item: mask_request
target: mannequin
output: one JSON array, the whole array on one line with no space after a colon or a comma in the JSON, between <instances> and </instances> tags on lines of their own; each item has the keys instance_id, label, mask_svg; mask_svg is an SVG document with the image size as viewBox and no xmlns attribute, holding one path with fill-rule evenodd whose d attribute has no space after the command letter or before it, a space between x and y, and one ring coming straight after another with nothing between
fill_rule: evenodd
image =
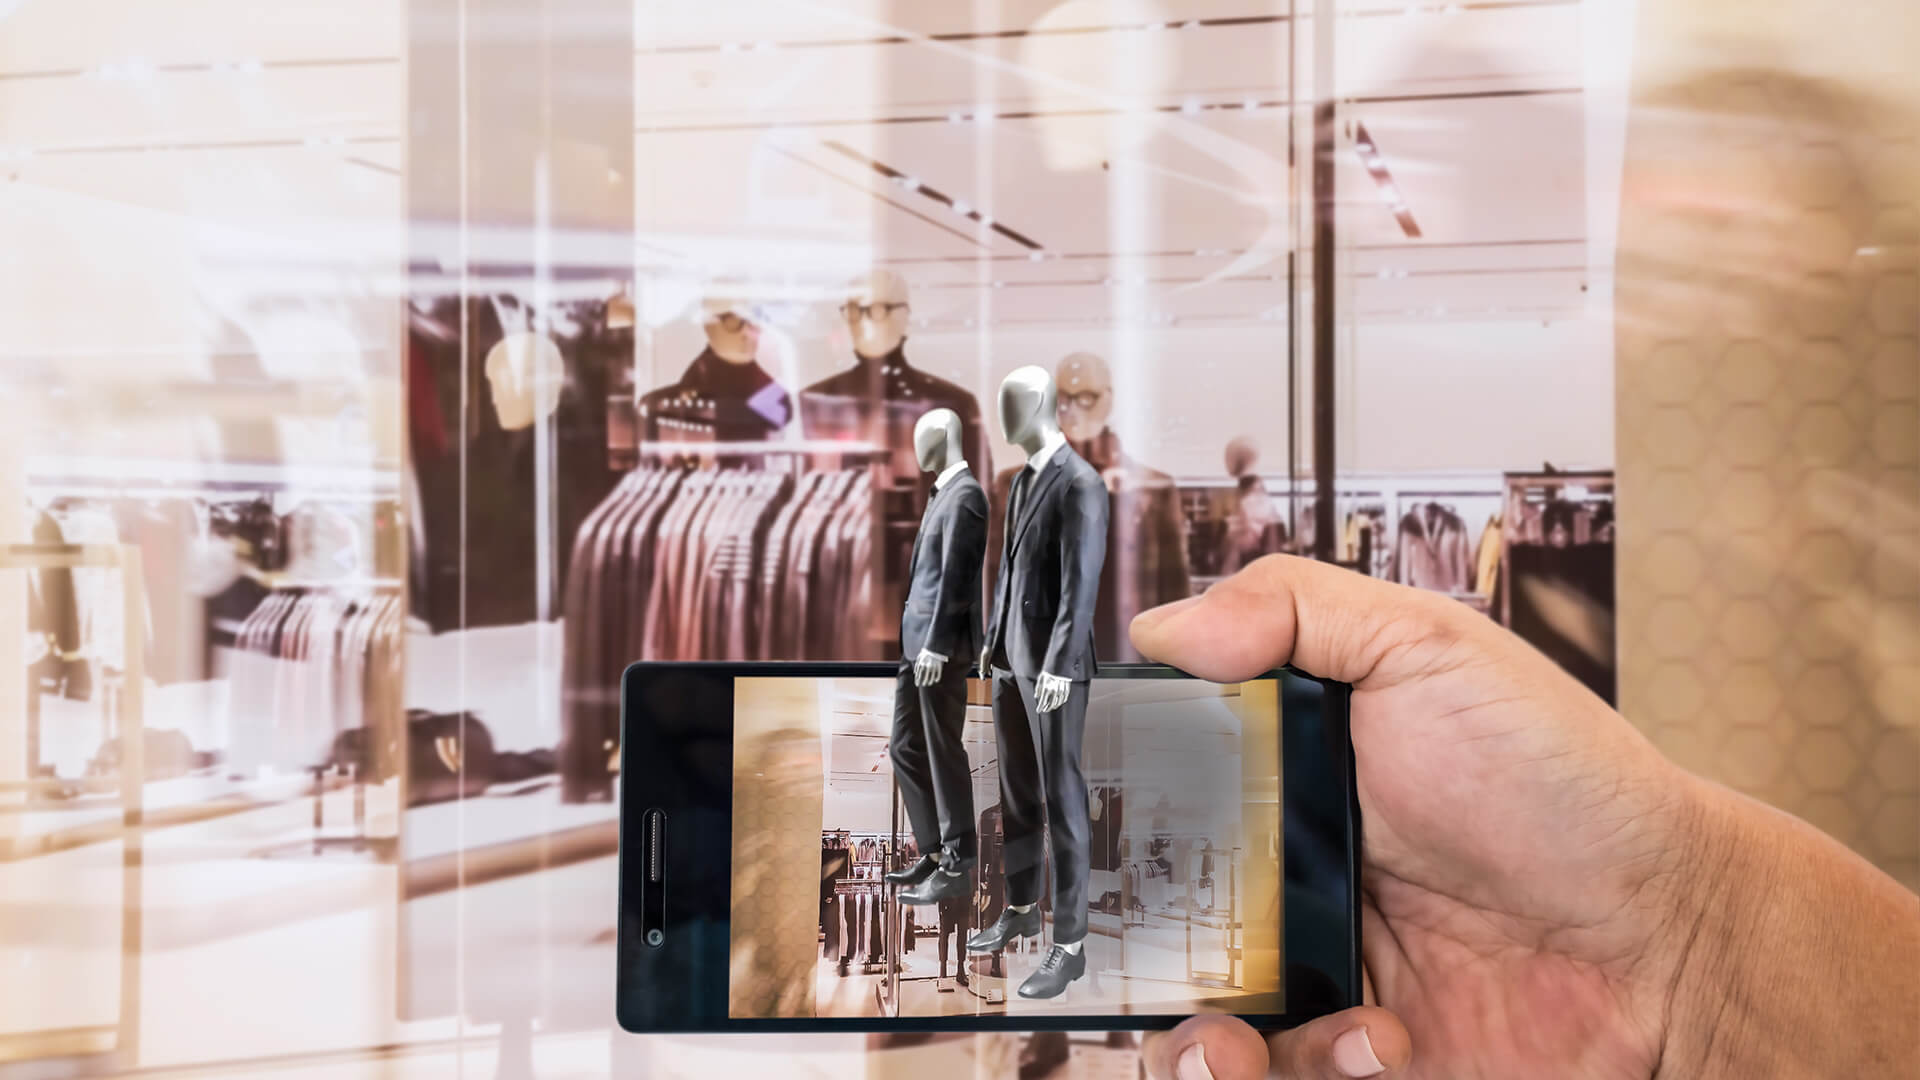
<instances>
[{"instance_id":1,"label":"mannequin","mask_svg":"<svg viewBox=\"0 0 1920 1080\"><path fill-rule=\"evenodd\" d=\"M549 418L557 407L565 378L565 365L558 346L546 335L524 331L507 334L488 351L484 365L498 422L505 431L518 431L532 426L536 421Z\"/></svg>"},{"instance_id":2,"label":"mannequin","mask_svg":"<svg viewBox=\"0 0 1920 1080\"><path fill-rule=\"evenodd\" d=\"M418 302L409 311L407 350L411 461L419 487L418 523L424 553L408 571L418 578L409 603L437 632L530 623L557 609L557 585L567 577L573 532L618 480L608 461L606 404L611 372L633 357L633 331L607 328L601 301L554 305L539 319L520 297L501 294ZM543 550L536 525L547 514L553 542ZM548 449L539 449L541 417Z\"/></svg>"},{"instance_id":3,"label":"mannequin","mask_svg":"<svg viewBox=\"0 0 1920 1080\"><path fill-rule=\"evenodd\" d=\"M761 334L757 313L746 303L727 295L711 294L701 303L700 318L708 345L675 382L644 395L639 402L642 441L756 441L771 438L790 422L793 410L790 396L758 362Z\"/></svg>"},{"instance_id":4,"label":"mannequin","mask_svg":"<svg viewBox=\"0 0 1920 1080\"><path fill-rule=\"evenodd\" d=\"M963 452L975 477L991 477L991 460L980 405L971 392L913 366L905 356L911 320L907 282L890 271L878 270L850 284L840 311L855 364L804 389L800 395L801 424L805 438L869 443L892 450L886 484L879 501L884 533L877 557L874 610L897 610L904 600L905 580L920 519L930 492L914 455L914 430L928 409L952 410L961 424ZM890 636L893 629L876 625L875 636Z\"/></svg>"},{"instance_id":5,"label":"mannequin","mask_svg":"<svg viewBox=\"0 0 1920 1080\"><path fill-rule=\"evenodd\" d=\"M1080 764L1090 681L1095 673L1094 615L1108 532L1108 492L1099 474L1069 446L1059 425L1054 380L1042 367L1023 367L1010 374L1000 388L999 415L1007 439L1028 452L1028 463L1013 482L990 624L979 664L982 676L992 678L992 703L999 761L1008 905L997 921L968 941L970 952L994 952L1017 938L1039 934L1042 855L1050 846L1055 944L1042 965L1018 989L1022 998L1054 998L1086 970L1081 945L1087 931L1087 886L1091 853L1087 784Z\"/></svg>"},{"instance_id":6,"label":"mannequin","mask_svg":"<svg viewBox=\"0 0 1920 1080\"><path fill-rule=\"evenodd\" d=\"M928 411L915 425L915 458L923 471L935 475L935 489L917 535L907 578L907 599L901 618L902 657L897 675L890 749L896 778L921 857L911 866L887 875L889 882L909 886L897 895L904 905L933 905L970 895L969 870L978 856L969 765L962 740L966 706L966 662L980 646L980 577L987 532L988 501L962 455L962 431L958 415L945 408Z\"/></svg>"},{"instance_id":7,"label":"mannequin","mask_svg":"<svg viewBox=\"0 0 1920 1080\"><path fill-rule=\"evenodd\" d=\"M1054 370L1058 399L1057 417L1069 446L1100 473L1110 493L1109 536L1095 618L1095 638L1098 655L1109 660L1139 661L1127 632L1130 622L1139 612L1192 595L1186 530L1172 476L1129 457L1109 424L1118 396L1108 364L1099 355L1076 351L1060 360ZM993 479L993 504L1004 505L1018 469L1009 469ZM990 552L999 550L1000 520L992 521L988 542ZM988 591L996 585L995 564L988 564Z\"/></svg>"}]
</instances>

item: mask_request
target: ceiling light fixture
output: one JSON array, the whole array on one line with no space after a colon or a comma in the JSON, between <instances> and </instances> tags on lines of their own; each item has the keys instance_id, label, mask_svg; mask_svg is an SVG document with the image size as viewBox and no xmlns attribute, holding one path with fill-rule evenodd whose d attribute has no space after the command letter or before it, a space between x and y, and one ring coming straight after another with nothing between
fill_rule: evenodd
<instances>
[{"instance_id":1,"label":"ceiling light fixture","mask_svg":"<svg viewBox=\"0 0 1920 1080\"><path fill-rule=\"evenodd\" d=\"M1374 180L1405 235L1417 239L1423 235L1412 215L1408 204L1398 188L1375 141L1363 123L1356 123L1353 132L1356 154L1362 165Z\"/></svg>"}]
</instances>

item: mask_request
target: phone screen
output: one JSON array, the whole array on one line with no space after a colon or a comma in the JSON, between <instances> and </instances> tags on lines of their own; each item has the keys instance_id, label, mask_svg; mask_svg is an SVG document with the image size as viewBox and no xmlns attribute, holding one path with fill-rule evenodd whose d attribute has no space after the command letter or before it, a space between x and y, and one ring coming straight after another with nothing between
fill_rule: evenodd
<instances>
[{"instance_id":1,"label":"phone screen","mask_svg":"<svg viewBox=\"0 0 1920 1080\"><path fill-rule=\"evenodd\" d=\"M1013 756L1045 739L1005 740L996 729L990 680L967 679L960 737L965 773L942 784L931 840L970 831L977 843L960 895L912 906L885 877L927 855L909 809L913 746L895 746L894 713L903 682L890 665L710 667L704 672L654 670L629 686L623 826L621 1019L633 1030L1162 1027L1199 1012L1228 1012L1264 1024L1291 1022L1350 1003L1353 996L1349 779L1343 697L1336 717L1321 684L1281 673L1237 684L1212 684L1148 665L1107 668L1088 687L1079 759L1085 811L1061 832L1030 821L1049 770ZM1079 939L1085 971L1055 997L1021 995L1062 931ZM657 808L669 825L661 865L687 882L649 885L633 821ZM1039 912L1038 934L993 947L968 947L1012 903L1030 896ZM688 740L727 712L726 770L685 807L671 805L697 773L719 774L715 742ZM658 898L661 933L646 944L645 897ZM648 709L668 737L632 729Z\"/></svg>"},{"instance_id":2,"label":"phone screen","mask_svg":"<svg viewBox=\"0 0 1920 1080\"><path fill-rule=\"evenodd\" d=\"M1081 751L1086 839L1010 821L1005 805L1055 804L1003 786L1045 784L1046 769L1005 767L986 682L969 679L962 740L969 779L940 809L970 822L979 845L967 895L925 906L904 905L882 877L921 855L903 804L892 739L896 678L760 677L735 680L732 863L738 868L731 900L728 1011L733 1018L1175 1013L1210 1011L1283 1014L1281 708L1274 679L1225 686L1185 679L1096 678L1090 687ZM1022 999L1017 988L1043 962L1047 943L1070 921L1080 932L1086 972L1052 1000ZM1024 884L1023 898L1035 898L1047 931L1002 949L970 954L967 940L993 923ZM1067 897L1083 889L1084 922L1070 917Z\"/></svg>"}]
</instances>

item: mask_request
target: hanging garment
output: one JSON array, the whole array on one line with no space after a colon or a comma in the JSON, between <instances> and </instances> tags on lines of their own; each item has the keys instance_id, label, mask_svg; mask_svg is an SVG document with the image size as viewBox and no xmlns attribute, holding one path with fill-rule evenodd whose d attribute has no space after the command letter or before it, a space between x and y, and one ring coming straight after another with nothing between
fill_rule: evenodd
<instances>
[{"instance_id":1,"label":"hanging garment","mask_svg":"<svg viewBox=\"0 0 1920 1080\"><path fill-rule=\"evenodd\" d=\"M1499 571L1502 543L1502 518L1497 514L1490 518L1483 531L1477 546L1473 592L1488 596L1493 594Z\"/></svg>"},{"instance_id":2,"label":"hanging garment","mask_svg":"<svg viewBox=\"0 0 1920 1080\"><path fill-rule=\"evenodd\" d=\"M1470 591L1474 575L1473 557L1469 550L1465 524L1451 509L1429 502L1416 507L1401 518L1392 566L1392 577L1401 583L1442 592Z\"/></svg>"},{"instance_id":3,"label":"hanging garment","mask_svg":"<svg viewBox=\"0 0 1920 1080\"><path fill-rule=\"evenodd\" d=\"M872 505L864 467L795 475L783 469L690 467L679 461L647 464L628 476L586 517L573 545L571 570L563 591L565 620L561 765L564 797L569 801L609 798L617 760L620 674L634 660L861 658L872 654L865 628L866 536L871 531Z\"/></svg>"},{"instance_id":4,"label":"hanging garment","mask_svg":"<svg viewBox=\"0 0 1920 1080\"><path fill-rule=\"evenodd\" d=\"M400 696L402 609L399 596L352 597L317 588L283 590L267 596L236 633L237 652L231 665L229 770L237 776L261 771L300 772L333 761L339 752L339 736L352 729L397 732L393 710Z\"/></svg>"}]
</instances>

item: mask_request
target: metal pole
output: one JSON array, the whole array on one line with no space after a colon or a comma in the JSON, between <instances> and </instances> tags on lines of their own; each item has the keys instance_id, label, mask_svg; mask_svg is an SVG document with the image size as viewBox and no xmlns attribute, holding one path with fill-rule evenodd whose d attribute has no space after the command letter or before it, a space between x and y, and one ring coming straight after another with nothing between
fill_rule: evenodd
<instances>
[{"instance_id":1,"label":"metal pole","mask_svg":"<svg viewBox=\"0 0 1920 1080\"><path fill-rule=\"evenodd\" d=\"M1335 14L1331 0L1317 0L1315 7L1315 87L1313 181L1315 208L1313 235L1313 361L1312 374L1315 559L1332 562L1336 553L1335 488L1335 228L1336 192L1335 173L1337 141L1333 72Z\"/></svg>"}]
</instances>

